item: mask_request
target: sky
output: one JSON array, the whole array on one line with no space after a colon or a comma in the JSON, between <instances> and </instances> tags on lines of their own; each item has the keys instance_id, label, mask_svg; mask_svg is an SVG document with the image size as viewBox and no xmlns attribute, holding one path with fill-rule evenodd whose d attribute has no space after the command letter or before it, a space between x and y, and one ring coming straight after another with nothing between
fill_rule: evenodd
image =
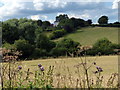
<instances>
[{"instance_id":1,"label":"sky","mask_svg":"<svg viewBox=\"0 0 120 90\"><path fill-rule=\"evenodd\" d=\"M61 14L67 14L69 17L70 18L72 17L84 19L85 20L92 19L93 23L97 23L98 19L99 18L104 15L108 16L109 18L109 23L111 23L117 21L118 21L118 3L120 0L85 0L87 1L83 0L0 0L0 21L3 21L14 18L27 18L31 19L36 20L40 19L44 21L46 20L51 22L52 24L55 20L55 17Z\"/></svg>"}]
</instances>

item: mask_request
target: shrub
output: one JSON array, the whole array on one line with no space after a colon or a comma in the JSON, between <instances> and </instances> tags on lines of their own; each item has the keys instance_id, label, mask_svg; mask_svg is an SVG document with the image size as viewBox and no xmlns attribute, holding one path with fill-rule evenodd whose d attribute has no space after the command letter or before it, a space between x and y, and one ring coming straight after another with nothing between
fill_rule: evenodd
<instances>
[{"instance_id":1,"label":"shrub","mask_svg":"<svg viewBox=\"0 0 120 90\"><path fill-rule=\"evenodd\" d=\"M36 36L36 47L39 48L44 49L49 52L52 48L54 48L56 44L55 43L55 42L49 40L49 38L42 34L39 34L37 38Z\"/></svg>"},{"instance_id":2,"label":"shrub","mask_svg":"<svg viewBox=\"0 0 120 90\"><path fill-rule=\"evenodd\" d=\"M34 49L34 48L30 43L29 45L28 41L19 39L20 40L16 40L14 44L16 46L17 50L22 52L22 56L21 57L22 59L27 58L31 55Z\"/></svg>"},{"instance_id":3,"label":"shrub","mask_svg":"<svg viewBox=\"0 0 120 90\"><path fill-rule=\"evenodd\" d=\"M74 41L71 39L64 39L60 41L59 41L57 45L55 46L57 47L56 50L57 52L55 53L63 53L61 54L59 55L65 55L69 53L69 54L73 54L78 48L77 48L80 44L79 43Z\"/></svg>"},{"instance_id":4,"label":"shrub","mask_svg":"<svg viewBox=\"0 0 120 90\"><path fill-rule=\"evenodd\" d=\"M11 50L16 50L16 46L13 44L8 43L4 43L3 45L3 49L4 48Z\"/></svg>"},{"instance_id":5,"label":"shrub","mask_svg":"<svg viewBox=\"0 0 120 90\"><path fill-rule=\"evenodd\" d=\"M55 39L61 37L66 34L66 31L63 29L54 31L53 32L50 37L50 39Z\"/></svg>"},{"instance_id":6,"label":"shrub","mask_svg":"<svg viewBox=\"0 0 120 90\"><path fill-rule=\"evenodd\" d=\"M66 48L56 47L57 48L53 48L50 53L52 56L57 56L55 57L61 56L65 56L66 52Z\"/></svg>"},{"instance_id":7,"label":"shrub","mask_svg":"<svg viewBox=\"0 0 120 90\"><path fill-rule=\"evenodd\" d=\"M108 55L113 53L113 49L111 48L112 44L113 43L108 40L109 39L104 38L99 40L93 45L93 50L95 50L94 54L95 53L98 54L96 53L101 53L103 55Z\"/></svg>"},{"instance_id":8,"label":"shrub","mask_svg":"<svg viewBox=\"0 0 120 90\"><path fill-rule=\"evenodd\" d=\"M35 50L34 50L32 55L30 56L35 59L46 56L47 54L46 50L45 49L35 48Z\"/></svg>"}]
</instances>

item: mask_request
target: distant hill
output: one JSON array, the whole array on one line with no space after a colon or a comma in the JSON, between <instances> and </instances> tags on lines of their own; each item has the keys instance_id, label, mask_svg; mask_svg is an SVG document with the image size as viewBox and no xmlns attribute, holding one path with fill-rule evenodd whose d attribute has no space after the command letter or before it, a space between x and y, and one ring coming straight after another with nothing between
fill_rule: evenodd
<instances>
[{"instance_id":1,"label":"distant hill","mask_svg":"<svg viewBox=\"0 0 120 90\"><path fill-rule=\"evenodd\" d=\"M114 43L118 43L118 28L114 27L89 27L85 28L82 28L73 33L68 34L61 38L56 39L55 41L58 41L64 38L70 38L74 40L75 41L79 42L83 45L91 45L95 43L98 39L104 38L104 37L108 39Z\"/></svg>"}]
</instances>

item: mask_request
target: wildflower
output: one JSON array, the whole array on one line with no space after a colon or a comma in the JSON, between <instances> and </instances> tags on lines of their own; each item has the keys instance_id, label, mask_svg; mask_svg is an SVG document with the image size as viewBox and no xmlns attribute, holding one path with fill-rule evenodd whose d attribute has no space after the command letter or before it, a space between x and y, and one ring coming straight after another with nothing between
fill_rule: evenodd
<instances>
[{"instance_id":1,"label":"wildflower","mask_svg":"<svg viewBox=\"0 0 120 90\"><path fill-rule=\"evenodd\" d=\"M104 71L103 70L100 66L98 71L100 72Z\"/></svg>"},{"instance_id":2,"label":"wildflower","mask_svg":"<svg viewBox=\"0 0 120 90\"><path fill-rule=\"evenodd\" d=\"M98 70L99 68L97 65L96 69Z\"/></svg>"},{"instance_id":3,"label":"wildflower","mask_svg":"<svg viewBox=\"0 0 120 90\"><path fill-rule=\"evenodd\" d=\"M44 71L44 67L42 65L40 68L41 71Z\"/></svg>"},{"instance_id":4,"label":"wildflower","mask_svg":"<svg viewBox=\"0 0 120 90\"><path fill-rule=\"evenodd\" d=\"M18 66L18 69L21 70L23 68L20 66Z\"/></svg>"},{"instance_id":5,"label":"wildflower","mask_svg":"<svg viewBox=\"0 0 120 90\"><path fill-rule=\"evenodd\" d=\"M42 65L40 64L38 64L38 67L42 67Z\"/></svg>"},{"instance_id":6,"label":"wildflower","mask_svg":"<svg viewBox=\"0 0 120 90\"><path fill-rule=\"evenodd\" d=\"M99 72L103 72L103 69L100 67L96 67L98 71Z\"/></svg>"}]
</instances>

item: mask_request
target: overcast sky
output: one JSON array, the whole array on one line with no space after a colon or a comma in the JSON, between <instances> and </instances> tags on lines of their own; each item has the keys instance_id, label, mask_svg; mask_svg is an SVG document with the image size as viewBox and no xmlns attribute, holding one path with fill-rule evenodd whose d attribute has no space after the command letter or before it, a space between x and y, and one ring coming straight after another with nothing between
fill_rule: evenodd
<instances>
[{"instance_id":1,"label":"overcast sky","mask_svg":"<svg viewBox=\"0 0 120 90\"><path fill-rule=\"evenodd\" d=\"M43 20L50 20L48 21L53 22L55 21L55 17L60 14L68 14L69 17L74 17L83 19L87 20L88 19L92 19L94 23L97 23L98 18L103 15L105 15L109 17L109 22L113 22L118 21L118 1L120 1L120 0L105 0L103 3L103 0L85 0L87 1L81 0L47 0L0 0L0 21L5 20L11 19L14 18L24 18L22 17L30 18L36 20L40 19Z\"/></svg>"}]
</instances>

